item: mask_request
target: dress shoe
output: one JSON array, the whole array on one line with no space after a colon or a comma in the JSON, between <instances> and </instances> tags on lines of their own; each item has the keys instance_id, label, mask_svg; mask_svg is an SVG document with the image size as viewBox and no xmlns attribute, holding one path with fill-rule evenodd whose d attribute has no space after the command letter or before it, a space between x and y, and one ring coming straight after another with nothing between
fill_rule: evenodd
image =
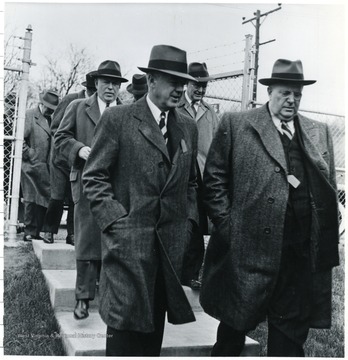
<instances>
[{"instance_id":1,"label":"dress shoe","mask_svg":"<svg viewBox=\"0 0 348 360\"><path fill-rule=\"evenodd\" d=\"M66 244L68 244L74 246L74 234L69 234L71 235L67 235L66 240Z\"/></svg>"},{"instance_id":2,"label":"dress shoe","mask_svg":"<svg viewBox=\"0 0 348 360\"><path fill-rule=\"evenodd\" d=\"M79 300L77 300L76 305L74 311L74 317L76 320L80 320L85 319L89 316L88 310L89 306L89 300L81 299Z\"/></svg>"},{"instance_id":3,"label":"dress shoe","mask_svg":"<svg viewBox=\"0 0 348 360\"><path fill-rule=\"evenodd\" d=\"M200 290L201 286L201 282L198 280L192 279L190 285L191 289L196 290Z\"/></svg>"},{"instance_id":4,"label":"dress shoe","mask_svg":"<svg viewBox=\"0 0 348 360\"><path fill-rule=\"evenodd\" d=\"M32 235L26 234L24 234L23 240L27 242L30 242L36 238Z\"/></svg>"},{"instance_id":5,"label":"dress shoe","mask_svg":"<svg viewBox=\"0 0 348 360\"><path fill-rule=\"evenodd\" d=\"M54 234L49 232L46 232L44 236L43 241L48 244L50 244L54 243Z\"/></svg>"}]
</instances>

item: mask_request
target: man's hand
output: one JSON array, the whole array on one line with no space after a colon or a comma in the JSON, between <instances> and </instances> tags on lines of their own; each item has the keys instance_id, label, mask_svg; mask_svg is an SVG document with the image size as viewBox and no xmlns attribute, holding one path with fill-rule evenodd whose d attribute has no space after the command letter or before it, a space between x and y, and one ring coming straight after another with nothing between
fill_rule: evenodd
<instances>
[{"instance_id":1,"label":"man's hand","mask_svg":"<svg viewBox=\"0 0 348 360\"><path fill-rule=\"evenodd\" d=\"M85 146L81 148L78 153L78 156L84 160L88 160L87 159L90 153L91 149L90 147L86 146Z\"/></svg>"}]
</instances>

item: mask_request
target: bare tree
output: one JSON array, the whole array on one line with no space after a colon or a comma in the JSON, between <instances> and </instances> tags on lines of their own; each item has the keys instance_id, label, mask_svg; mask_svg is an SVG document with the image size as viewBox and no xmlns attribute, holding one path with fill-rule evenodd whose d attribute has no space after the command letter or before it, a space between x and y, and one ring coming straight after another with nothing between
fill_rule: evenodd
<instances>
[{"instance_id":1,"label":"bare tree","mask_svg":"<svg viewBox=\"0 0 348 360\"><path fill-rule=\"evenodd\" d=\"M85 79L85 75L92 70L94 70L93 59L91 55L90 56L85 48L80 48L71 44L68 50L68 54L48 55L45 57L47 62L43 70L41 79L35 84L40 92L46 89L55 89L62 98L72 90L76 90Z\"/></svg>"},{"instance_id":2,"label":"bare tree","mask_svg":"<svg viewBox=\"0 0 348 360\"><path fill-rule=\"evenodd\" d=\"M21 53L19 48L20 44L15 43L16 36L12 35L5 40L4 45L4 68L21 69L21 64L20 60ZM13 92L17 92L20 78L20 72L14 71L4 71L4 93L5 95Z\"/></svg>"}]
</instances>

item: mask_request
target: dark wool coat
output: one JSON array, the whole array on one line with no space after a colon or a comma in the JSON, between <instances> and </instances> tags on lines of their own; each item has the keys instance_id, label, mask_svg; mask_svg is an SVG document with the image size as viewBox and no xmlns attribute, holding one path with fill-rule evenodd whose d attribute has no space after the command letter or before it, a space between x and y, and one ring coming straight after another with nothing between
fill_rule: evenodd
<instances>
[{"instance_id":1,"label":"dark wool coat","mask_svg":"<svg viewBox=\"0 0 348 360\"><path fill-rule=\"evenodd\" d=\"M224 115L208 155L204 176L205 198L208 213L215 224L207 250L200 299L203 308L207 313L237 329L244 330L253 329L265 316L268 303L277 280L282 249L283 229L289 190L287 165L280 137L272 120L266 104L261 108L239 113L228 113ZM331 269L338 264L338 221L335 170L332 141L327 124L317 122L300 115L298 117L302 138L302 144L305 154L305 163L310 189L312 213L311 244L311 262L313 274L313 282L312 327L329 327L331 318Z\"/></svg>"},{"instance_id":2,"label":"dark wool coat","mask_svg":"<svg viewBox=\"0 0 348 360\"><path fill-rule=\"evenodd\" d=\"M63 118L54 138L57 155L63 159L68 159L68 164L71 168L70 178L73 200L75 204L74 215L75 241L75 251L77 260L100 260L101 254L100 235L100 231L89 208L89 204L82 191L82 172L84 168L85 161L78 156L78 152L82 147L91 145L95 127L99 120L100 114L97 97L97 94L85 99L77 99L70 103L66 110Z\"/></svg>"},{"instance_id":3,"label":"dark wool coat","mask_svg":"<svg viewBox=\"0 0 348 360\"><path fill-rule=\"evenodd\" d=\"M47 120L40 111L39 106L38 108L27 110L25 118L25 124L21 171L21 185L24 201L31 202L41 206L47 207L50 197L50 181L49 166L51 139L49 126Z\"/></svg>"},{"instance_id":4,"label":"dark wool coat","mask_svg":"<svg viewBox=\"0 0 348 360\"><path fill-rule=\"evenodd\" d=\"M106 324L116 329L149 332L154 331L153 315L155 278L158 270L163 272L168 304L168 320L173 323L182 323L194 321L194 315L179 280L181 273L184 252L189 240L188 231L189 219L197 224L198 220L196 201L196 176L195 161L197 153L197 127L192 120L181 115L175 110L171 110L168 120L168 132L175 149L175 154L171 160L160 129L150 110L145 97L132 104L106 109L97 127L91 153L88 159L83 177L84 191L91 204L93 214L102 231L102 267L100 289L100 314Z\"/></svg>"},{"instance_id":5,"label":"dark wool coat","mask_svg":"<svg viewBox=\"0 0 348 360\"><path fill-rule=\"evenodd\" d=\"M66 195L65 191L67 182L69 180L70 168L68 164L67 159L57 156L55 147L54 146L54 141L52 141L51 151L50 168L51 190L51 198L58 200L64 200ZM61 101L55 111L52 117L52 122L50 127L52 140L63 118L65 111L67 107L73 100L80 99L85 99L85 90L81 90L80 92L66 95Z\"/></svg>"}]
</instances>

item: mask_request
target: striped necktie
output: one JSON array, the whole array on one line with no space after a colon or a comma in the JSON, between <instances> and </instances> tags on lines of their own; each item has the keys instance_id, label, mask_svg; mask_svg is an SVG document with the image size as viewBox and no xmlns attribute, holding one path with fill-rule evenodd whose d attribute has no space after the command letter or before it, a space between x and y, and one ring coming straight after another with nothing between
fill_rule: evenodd
<instances>
[{"instance_id":1,"label":"striped necktie","mask_svg":"<svg viewBox=\"0 0 348 360\"><path fill-rule=\"evenodd\" d=\"M165 112L161 112L160 117L159 126L165 140L166 145L167 144L168 138L168 136L166 124L165 122L166 116Z\"/></svg>"},{"instance_id":2,"label":"striped necktie","mask_svg":"<svg viewBox=\"0 0 348 360\"><path fill-rule=\"evenodd\" d=\"M285 134L291 141L293 136L293 135L289 127L288 126L286 121L281 121L281 128L283 132L283 134Z\"/></svg>"}]
</instances>

